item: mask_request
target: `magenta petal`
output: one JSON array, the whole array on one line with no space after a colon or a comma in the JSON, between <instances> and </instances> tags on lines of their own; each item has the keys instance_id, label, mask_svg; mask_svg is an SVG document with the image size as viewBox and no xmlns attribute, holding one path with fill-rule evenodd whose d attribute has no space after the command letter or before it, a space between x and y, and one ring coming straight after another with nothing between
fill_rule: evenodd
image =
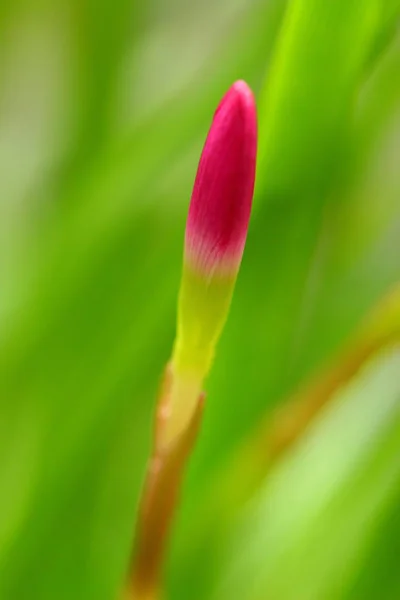
<instances>
[{"instance_id":1,"label":"magenta petal","mask_svg":"<svg viewBox=\"0 0 400 600\"><path fill-rule=\"evenodd\" d=\"M215 113L200 160L190 204L185 241L185 257L191 266L207 276L217 273L235 275L240 264L246 238L254 190L257 140L257 125L255 101L251 90L244 81L237 81L229 90L223 98Z\"/></svg>"}]
</instances>

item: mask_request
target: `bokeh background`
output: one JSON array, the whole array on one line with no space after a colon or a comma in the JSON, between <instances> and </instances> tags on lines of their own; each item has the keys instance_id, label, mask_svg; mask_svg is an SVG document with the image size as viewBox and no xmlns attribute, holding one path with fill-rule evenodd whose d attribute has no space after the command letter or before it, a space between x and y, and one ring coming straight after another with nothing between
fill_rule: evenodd
<instances>
[{"instance_id":1,"label":"bokeh background","mask_svg":"<svg viewBox=\"0 0 400 600\"><path fill-rule=\"evenodd\" d=\"M248 241L230 315L207 386L208 398L203 426L186 478L166 566L166 597L175 600L394 600L400 597L400 352L393 346L373 357L347 385L342 387L296 443L271 467L262 469L250 491L240 496L257 459L244 451L258 424L335 357L367 313L400 278L400 47L397 0L63 0L16 0L0 4L0 596L1 600L114 600L123 581L132 541L137 504L150 445L152 417L159 380L173 342L185 219L199 154L217 102L235 79L246 79L257 95L260 130L256 196Z\"/></svg>"}]
</instances>

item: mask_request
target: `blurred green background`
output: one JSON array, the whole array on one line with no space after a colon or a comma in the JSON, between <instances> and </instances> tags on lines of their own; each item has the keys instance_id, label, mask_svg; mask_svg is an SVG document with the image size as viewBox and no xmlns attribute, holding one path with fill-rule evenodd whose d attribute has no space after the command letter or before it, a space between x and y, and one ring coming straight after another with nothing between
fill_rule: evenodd
<instances>
[{"instance_id":1,"label":"blurred green background","mask_svg":"<svg viewBox=\"0 0 400 600\"><path fill-rule=\"evenodd\" d=\"M246 79L257 95L260 130L256 196L248 241L230 315L207 386L208 398L202 431L186 478L166 568L166 597L175 600L394 600L400 597L400 352L395 346L373 358L349 385L340 390L303 436L263 479L244 503L230 502L243 483L238 475L227 494L222 481L259 421L337 353L368 311L400 277L400 45L398 0L163 0L16 0L0 6L0 600L115 600L124 577L132 541L137 504L150 445L152 416L159 380L173 343L185 219L199 154L217 102L235 79Z\"/></svg>"}]
</instances>

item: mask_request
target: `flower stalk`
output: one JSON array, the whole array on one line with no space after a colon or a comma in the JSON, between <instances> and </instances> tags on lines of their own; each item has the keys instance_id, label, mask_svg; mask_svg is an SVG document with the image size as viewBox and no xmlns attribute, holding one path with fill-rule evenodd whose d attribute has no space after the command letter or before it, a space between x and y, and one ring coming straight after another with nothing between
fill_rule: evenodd
<instances>
[{"instance_id":1,"label":"flower stalk","mask_svg":"<svg viewBox=\"0 0 400 600\"><path fill-rule=\"evenodd\" d=\"M194 415L182 436L167 448L160 446L160 433L163 429L168 413L168 406L171 390L172 376L170 365L167 366L155 417L154 442L152 453L148 466L145 484L139 511L135 550L132 559L126 600L158 600L164 552L174 512L178 499L181 482L187 460L195 442L200 424L203 409L204 395L199 396Z\"/></svg>"},{"instance_id":2,"label":"flower stalk","mask_svg":"<svg viewBox=\"0 0 400 600\"><path fill-rule=\"evenodd\" d=\"M183 266L178 306L176 338L157 407L154 434L154 444L149 464L139 512L135 544L126 592L126 600L158 600L164 553L173 515L176 508L182 477L196 439L202 416L204 399L203 384L212 364L216 346L227 318L246 240L254 190L257 140L256 110L253 94L245 82L239 80L226 93L215 113L200 160L190 203L185 236Z\"/></svg>"}]
</instances>

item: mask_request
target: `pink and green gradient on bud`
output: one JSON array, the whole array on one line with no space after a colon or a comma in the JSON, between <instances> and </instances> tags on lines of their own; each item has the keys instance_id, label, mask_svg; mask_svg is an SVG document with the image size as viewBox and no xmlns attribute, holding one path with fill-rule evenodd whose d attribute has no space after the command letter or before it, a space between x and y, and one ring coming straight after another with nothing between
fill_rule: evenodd
<instances>
[{"instance_id":1,"label":"pink and green gradient on bud","mask_svg":"<svg viewBox=\"0 0 400 600\"><path fill-rule=\"evenodd\" d=\"M256 113L253 95L246 83L238 81L227 92L216 111L200 160L191 199L186 229L184 264L208 281L214 276L235 278L240 265L246 239L254 189L256 153Z\"/></svg>"},{"instance_id":2,"label":"pink and green gradient on bud","mask_svg":"<svg viewBox=\"0 0 400 600\"><path fill-rule=\"evenodd\" d=\"M253 94L245 82L239 80L229 89L216 110L199 163L190 204L186 229L183 268L178 307L177 335L171 362L173 381L170 399L169 438L182 431L193 413L205 378L211 367L216 345L228 315L231 300L245 245L254 190L257 142L257 128L256 109Z\"/></svg>"}]
</instances>

